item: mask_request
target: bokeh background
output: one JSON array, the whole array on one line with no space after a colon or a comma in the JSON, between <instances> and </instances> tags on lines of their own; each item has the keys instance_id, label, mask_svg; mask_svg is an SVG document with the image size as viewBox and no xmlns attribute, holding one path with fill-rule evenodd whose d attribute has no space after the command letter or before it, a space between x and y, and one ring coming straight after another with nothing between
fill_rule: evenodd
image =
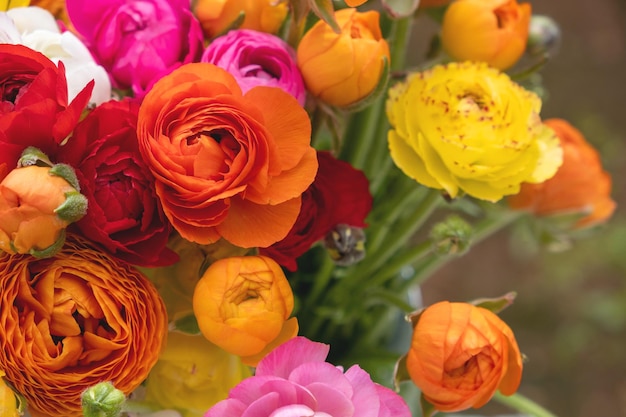
<instances>
[{"instance_id":1,"label":"bokeh background","mask_svg":"<svg viewBox=\"0 0 626 417\"><path fill-rule=\"evenodd\" d=\"M562 39L557 53L541 72L547 94L542 111L543 118L558 117L567 119L584 133L586 137L601 153L605 169L611 173L613 180L613 197L619 205L610 222L590 236L574 242L568 250L556 252L529 243L522 230L510 228L472 248L468 255L455 260L435 274L423 287L424 304L430 304L443 299L460 301L517 291L517 302L501 314L514 330L521 348L528 358L520 392L541 404L560 417L626 417L626 0L550 0L532 1L533 13L548 15L560 24ZM425 48L435 28L426 18L418 21L414 36L416 54ZM506 409L491 406L484 414L505 413Z\"/></svg>"}]
</instances>

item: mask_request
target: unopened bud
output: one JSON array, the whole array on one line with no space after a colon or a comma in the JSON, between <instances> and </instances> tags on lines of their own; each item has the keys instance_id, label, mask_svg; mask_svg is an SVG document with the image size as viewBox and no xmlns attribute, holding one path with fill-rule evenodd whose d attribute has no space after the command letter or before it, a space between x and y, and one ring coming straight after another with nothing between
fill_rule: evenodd
<instances>
[{"instance_id":1,"label":"unopened bud","mask_svg":"<svg viewBox=\"0 0 626 417\"><path fill-rule=\"evenodd\" d=\"M87 389L82 395L82 408L84 417L117 417L121 415L123 406L126 400L125 394L121 391L115 388L111 382L101 382Z\"/></svg>"},{"instance_id":2,"label":"unopened bud","mask_svg":"<svg viewBox=\"0 0 626 417\"><path fill-rule=\"evenodd\" d=\"M458 216L450 216L444 221L436 224L432 229L430 235L433 251L439 255L460 255L468 250L471 242L472 232L472 227L468 223Z\"/></svg>"},{"instance_id":3,"label":"unopened bud","mask_svg":"<svg viewBox=\"0 0 626 417\"><path fill-rule=\"evenodd\" d=\"M365 236L364 231L360 228L351 226L344 224L337 224L335 228L328 233L325 238L325 245L329 254L336 264L340 266L349 266L358 262L364 258L365 254Z\"/></svg>"},{"instance_id":4,"label":"unopened bud","mask_svg":"<svg viewBox=\"0 0 626 417\"><path fill-rule=\"evenodd\" d=\"M527 51L530 55L535 56L546 54L553 54L556 50L560 42L561 34L558 24L551 17L540 15L532 15L530 23L527 45Z\"/></svg>"}]
</instances>

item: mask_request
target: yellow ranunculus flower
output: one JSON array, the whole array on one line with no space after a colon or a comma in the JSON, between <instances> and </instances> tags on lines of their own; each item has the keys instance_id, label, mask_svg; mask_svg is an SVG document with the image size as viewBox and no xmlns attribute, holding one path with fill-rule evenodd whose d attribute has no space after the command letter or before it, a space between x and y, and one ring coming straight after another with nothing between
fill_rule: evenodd
<instances>
[{"instance_id":1,"label":"yellow ranunculus flower","mask_svg":"<svg viewBox=\"0 0 626 417\"><path fill-rule=\"evenodd\" d=\"M239 358L226 352L208 341L200 335L196 336L188 335L178 332L171 332L168 336L167 344L158 361L152 369L146 384L146 402L157 405L161 408L176 409L185 417L201 417L211 406L227 397L229 390L251 374L250 368L242 364Z\"/></svg>"},{"instance_id":2,"label":"yellow ranunculus flower","mask_svg":"<svg viewBox=\"0 0 626 417\"><path fill-rule=\"evenodd\" d=\"M0 417L20 417L19 408L17 399L13 391L5 382L2 377L6 374L0 369Z\"/></svg>"},{"instance_id":3,"label":"yellow ranunculus flower","mask_svg":"<svg viewBox=\"0 0 626 417\"><path fill-rule=\"evenodd\" d=\"M17 7L27 7L29 4L29 0L0 0L0 11L6 11L9 9Z\"/></svg>"},{"instance_id":4,"label":"yellow ranunculus flower","mask_svg":"<svg viewBox=\"0 0 626 417\"><path fill-rule=\"evenodd\" d=\"M516 84L506 75L482 63L463 62L437 66L427 71L411 75L408 80L395 86L390 90L387 105L387 114L392 127L388 135L392 159L405 174L426 186L445 190L453 199L462 191L476 198L495 202L504 196L518 193L522 182L538 183L552 178L562 161L562 150L553 131L542 124L539 115L541 104L539 97Z\"/></svg>"}]
</instances>

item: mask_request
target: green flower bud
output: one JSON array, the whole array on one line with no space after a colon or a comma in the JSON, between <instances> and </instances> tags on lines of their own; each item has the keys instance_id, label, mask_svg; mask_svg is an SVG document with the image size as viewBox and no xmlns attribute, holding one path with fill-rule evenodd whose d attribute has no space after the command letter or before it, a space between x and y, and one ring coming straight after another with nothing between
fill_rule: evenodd
<instances>
[{"instance_id":1,"label":"green flower bud","mask_svg":"<svg viewBox=\"0 0 626 417\"><path fill-rule=\"evenodd\" d=\"M122 409L126 399L125 394L121 391L115 388L111 382L101 382L87 389L82 395L82 407L84 417L117 417L121 415Z\"/></svg>"},{"instance_id":2,"label":"green flower bud","mask_svg":"<svg viewBox=\"0 0 626 417\"><path fill-rule=\"evenodd\" d=\"M530 55L535 56L546 54L552 54L557 48L561 38L561 33L558 25L551 17L539 15L534 15L531 18L527 43L527 51Z\"/></svg>"},{"instance_id":3,"label":"green flower bud","mask_svg":"<svg viewBox=\"0 0 626 417\"><path fill-rule=\"evenodd\" d=\"M437 224L432 228L430 235L433 251L439 255L460 255L466 252L469 248L473 231L471 225L458 216L454 215L449 217L444 221Z\"/></svg>"}]
</instances>

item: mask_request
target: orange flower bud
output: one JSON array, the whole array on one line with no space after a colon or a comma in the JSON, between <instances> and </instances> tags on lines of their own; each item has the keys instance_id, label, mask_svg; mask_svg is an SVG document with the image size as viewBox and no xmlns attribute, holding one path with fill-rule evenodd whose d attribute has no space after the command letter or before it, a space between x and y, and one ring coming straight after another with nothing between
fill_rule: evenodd
<instances>
[{"instance_id":1,"label":"orange flower bud","mask_svg":"<svg viewBox=\"0 0 626 417\"><path fill-rule=\"evenodd\" d=\"M288 11L287 2L277 2L273 0L198 0L193 9L196 17L199 21L207 38L212 38L221 34L232 28L249 29L269 33L276 33L285 19Z\"/></svg>"},{"instance_id":2,"label":"orange flower bud","mask_svg":"<svg viewBox=\"0 0 626 417\"><path fill-rule=\"evenodd\" d=\"M377 87L384 70L384 58L390 60L389 45L382 37L379 21L379 13L375 11L359 12L351 7L335 12L335 17L342 33L336 34L326 22L319 21L302 37L297 49L297 62L309 92L328 104L336 106L347 106L367 97Z\"/></svg>"},{"instance_id":3,"label":"orange flower bud","mask_svg":"<svg viewBox=\"0 0 626 417\"><path fill-rule=\"evenodd\" d=\"M563 164L552 178L540 184L523 184L519 193L509 198L508 203L511 208L528 210L538 216L545 216L580 212L587 215L577 220L574 227L579 228L588 227L606 221L614 212L616 204L610 197L612 183L610 175L603 169L599 154L585 139L582 133L565 120L559 119L548 119L543 123L554 130L559 138L563 151Z\"/></svg>"},{"instance_id":4,"label":"orange flower bud","mask_svg":"<svg viewBox=\"0 0 626 417\"><path fill-rule=\"evenodd\" d=\"M65 228L72 222L78 220L85 214L87 201L76 189L77 184L73 171L68 166L60 165L49 167L32 165L15 168L0 182L0 249L11 254L18 253L22 254L29 253L37 257L53 256L63 244ZM73 177L67 179L67 175Z\"/></svg>"},{"instance_id":5,"label":"orange flower bud","mask_svg":"<svg viewBox=\"0 0 626 417\"><path fill-rule=\"evenodd\" d=\"M448 412L460 411L471 407L478 408L486 404L498 389L505 395L512 395L517 389L521 380L522 366L522 358L515 338L511 330L497 315L486 309L467 303L452 303L445 301L434 304L423 311L415 326L410 350L407 357L407 369L412 380L421 390L425 398L429 402L439 411Z\"/></svg>"},{"instance_id":6,"label":"orange flower bud","mask_svg":"<svg viewBox=\"0 0 626 417\"><path fill-rule=\"evenodd\" d=\"M270 258L262 256L244 256L221 259L210 265L196 286L193 297L193 309L201 332L210 341L230 353L241 356L244 363L253 366L272 348L296 335L298 330L297 318L288 319L294 307L293 293L284 273L278 264Z\"/></svg>"},{"instance_id":7,"label":"orange flower bud","mask_svg":"<svg viewBox=\"0 0 626 417\"><path fill-rule=\"evenodd\" d=\"M34 260L31 256L0 254L0 366L7 373L5 378L27 401L30 413L34 417L49 417L53 416L76 417L82 416L81 397L83 391L103 381L108 381L127 395L140 385L156 362L167 330L167 317L164 306L156 290L146 277L129 265L115 260L80 237L70 235L62 250L52 258Z\"/></svg>"},{"instance_id":8,"label":"orange flower bud","mask_svg":"<svg viewBox=\"0 0 626 417\"><path fill-rule=\"evenodd\" d=\"M531 5L527 3L518 4L516 0L456 0L450 4L443 18L441 39L444 48L455 60L462 61L468 60L486 62L491 66L501 70L509 68L515 64L525 51L528 36L531 13Z\"/></svg>"}]
</instances>

